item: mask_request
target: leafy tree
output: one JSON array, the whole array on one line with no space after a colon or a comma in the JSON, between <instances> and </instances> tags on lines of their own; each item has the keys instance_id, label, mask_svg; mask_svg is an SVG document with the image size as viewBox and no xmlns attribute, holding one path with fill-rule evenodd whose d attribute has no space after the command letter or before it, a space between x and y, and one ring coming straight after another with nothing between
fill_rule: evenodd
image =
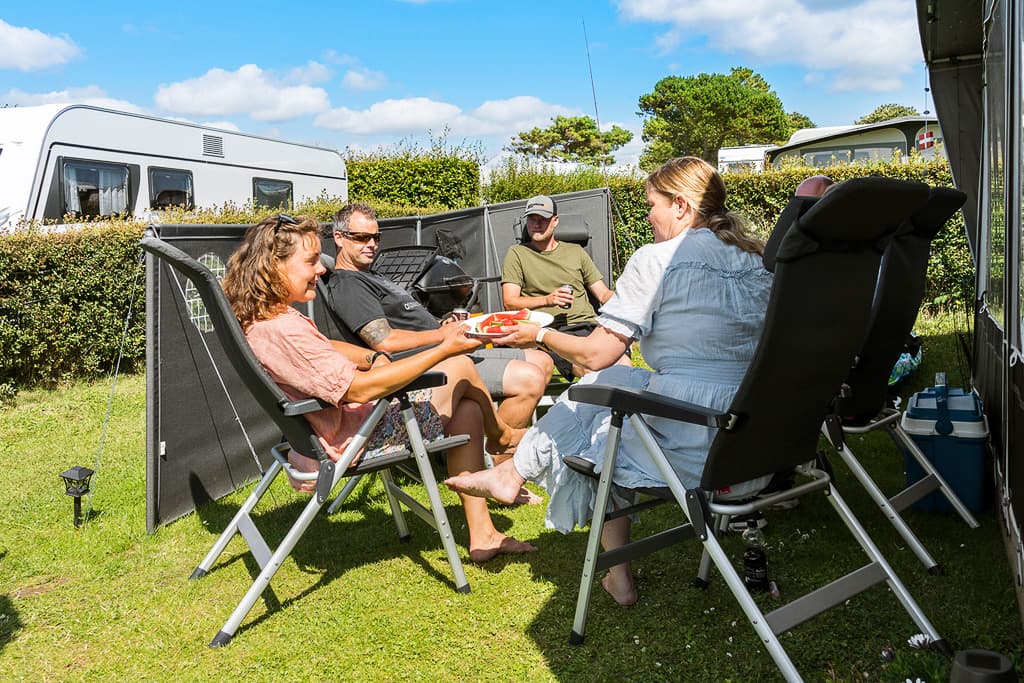
<instances>
[{"instance_id":1,"label":"leafy tree","mask_svg":"<svg viewBox=\"0 0 1024 683\"><path fill-rule=\"evenodd\" d=\"M787 115L790 125L790 134L798 130L808 128L815 128L816 125L810 118L803 114L798 112L789 112Z\"/></svg>"},{"instance_id":2,"label":"leafy tree","mask_svg":"<svg viewBox=\"0 0 1024 683\"><path fill-rule=\"evenodd\" d=\"M647 144L640 160L641 168L650 169L675 156L692 155L701 157L713 164L717 164L717 152L720 147L765 143L778 143L786 140L790 132L790 122L779 98L760 75L747 68L736 67L728 74L700 74L688 77L670 76L659 81L652 92L641 96L639 101L640 115L645 117L643 139Z\"/></svg>"},{"instance_id":3,"label":"leafy tree","mask_svg":"<svg viewBox=\"0 0 1024 683\"><path fill-rule=\"evenodd\" d=\"M896 118L907 116L916 116L921 113L913 107L892 103L887 103L878 106L875 110L855 121L854 124L865 124L885 121Z\"/></svg>"},{"instance_id":4,"label":"leafy tree","mask_svg":"<svg viewBox=\"0 0 1024 683\"><path fill-rule=\"evenodd\" d=\"M633 136L632 132L615 125L608 131L600 131L594 118L587 116L570 117L556 116L548 128L534 128L520 133L512 139L508 150L550 161L568 161L592 164L610 164L615 162L612 152L629 142Z\"/></svg>"}]
</instances>

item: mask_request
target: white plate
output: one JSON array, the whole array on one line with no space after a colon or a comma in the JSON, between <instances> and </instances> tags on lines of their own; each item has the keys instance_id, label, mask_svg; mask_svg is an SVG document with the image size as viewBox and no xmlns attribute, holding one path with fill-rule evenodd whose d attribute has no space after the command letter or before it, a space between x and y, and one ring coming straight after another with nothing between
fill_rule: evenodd
<instances>
[{"instance_id":1,"label":"white plate","mask_svg":"<svg viewBox=\"0 0 1024 683\"><path fill-rule=\"evenodd\" d=\"M494 314L491 313L469 319L465 322L470 326L467 336L483 339L489 339L507 336L510 332L482 332L478 330L478 324ZM548 313L540 311L530 311L527 324L534 324L543 327L548 325L555 319L552 315ZM513 314L519 312L517 311L502 311L498 313Z\"/></svg>"}]
</instances>

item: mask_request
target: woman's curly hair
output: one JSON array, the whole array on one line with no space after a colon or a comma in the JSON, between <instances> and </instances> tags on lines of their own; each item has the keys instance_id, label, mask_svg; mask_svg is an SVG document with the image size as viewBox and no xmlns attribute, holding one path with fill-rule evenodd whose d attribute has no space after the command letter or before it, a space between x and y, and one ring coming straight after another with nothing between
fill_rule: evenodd
<instances>
[{"instance_id":1,"label":"woman's curly hair","mask_svg":"<svg viewBox=\"0 0 1024 683\"><path fill-rule=\"evenodd\" d=\"M221 283L237 319L244 329L255 322L271 318L278 314L281 308L289 304L287 284L279 271L279 264L290 257L301 243L310 236L319 241L319 223L314 219L304 216L289 217L283 214L276 214L266 218L246 231L241 244L228 260L225 275Z\"/></svg>"}]
</instances>

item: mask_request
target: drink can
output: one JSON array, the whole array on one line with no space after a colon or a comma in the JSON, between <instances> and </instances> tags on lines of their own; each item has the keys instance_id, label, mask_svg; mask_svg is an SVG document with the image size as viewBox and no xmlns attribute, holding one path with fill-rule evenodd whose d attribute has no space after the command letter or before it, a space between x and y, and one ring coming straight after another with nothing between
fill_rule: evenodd
<instances>
[{"instance_id":1,"label":"drink can","mask_svg":"<svg viewBox=\"0 0 1024 683\"><path fill-rule=\"evenodd\" d=\"M459 322L468 320L469 316L469 312L468 309L462 308L456 308L452 310L451 315L452 319Z\"/></svg>"},{"instance_id":2,"label":"drink can","mask_svg":"<svg viewBox=\"0 0 1024 683\"><path fill-rule=\"evenodd\" d=\"M574 290L573 286L570 284L562 284L559 289L565 291L566 291L570 294L572 294ZM565 309L569 309L571 306L571 304L562 304L559 308Z\"/></svg>"}]
</instances>

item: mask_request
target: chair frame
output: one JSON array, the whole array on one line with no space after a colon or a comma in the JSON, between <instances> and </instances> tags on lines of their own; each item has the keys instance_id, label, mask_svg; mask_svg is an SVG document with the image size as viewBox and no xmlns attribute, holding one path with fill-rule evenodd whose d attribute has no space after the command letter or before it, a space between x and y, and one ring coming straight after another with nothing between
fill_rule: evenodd
<instances>
[{"instance_id":1,"label":"chair frame","mask_svg":"<svg viewBox=\"0 0 1024 683\"><path fill-rule=\"evenodd\" d=\"M865 343L838 399L836 412L842 415L878 412L875 416L861 424L833 417L822 424L822 433L835 449L851 472L929 573L936 575L943 574L942 565L934 559L900 514L911 505L934 491L943 495L966 525L974 530L980 524L948 483L900 425L901 411L885 406L885 393L890 370L898 359L904 340L912 329L924 292L930 244L938 232L966 200L966 194L951 188L935 187L930 189L928 203L900 226L883 255L869 329ZM891 496L884 493L849 447L846 436L863 434L884 429L901 451L914 458L924 473L924 477Z\"/></svg>"},{"instance_id":2,"label":"chair frame","mask_svg":"<svg viewBox=\"0 0 1024 683\"><path fill-rule=\"evenodd\" d=\"M851 179L794 219L794 228L782 241L778 255L779 265L768 308L768 318L755 356L728 412L724 413L638 389L590 384L571 387L570 399L611 409L611 418L588 539L570 643L582 644L595 572L656 551L680 541L695 538L704 546L696 583L706 586L712 565L716 568L787 681L803 680L777 636L876 585L885 583L922 633L940 650L950 650L840 495L825 460L807 465L835 387L841 382L864 338L881 252L901 221L927 201L927 185L874 178ZM716 535L725 529L729 519L813 492L822 492L868 558L867 564L766 614L754 601ZM644 416L656 416L718 429L698 488L684 488L648 426ZM618 447L626 419L667 485L634 492L657 497L622 510L609 510ZM675 502L683 511L683 523L603 553L599 547L605 521L663 501ZM730 502L710 492L796 466L798 473L810 479L789 489L747 502ZM593 463L564 459L571 469L593 473ZM829 319L814 316L822 307L829 308ZM849 306L833 306L845 294Z\"/></svg>"},{"instance_id":3,"label":"chair frame","mask_svg":"<svg viewBox=\"0 0 1024 683\"><path fill-rule=\"evenodd\" d=\"M281 430L286 439L270 450L274 461L190 577L194 580L207 576L236 533L242 537L261 570L242 599L211 642L210 647L227 646L254 605L342 479L379 471L400 541L408 541L410 533L400 502L431 526L440 535L458 594L471 591L438 489L429 454L467 443L469 436L459 435L425 443L408 397L408 391L443 385L447 380L442 372L426 373L401 390L377 401L375 407L336 463L327 456L304 415L328 406L318 399L289 400L258 363L246 341L215 276L207 268L181 250L159 238L157 230L151 225L140 243L143 249L193 281L214 324L214 329L234 369L262 408ZM272 549L259 531L251 514L282 470L297 480L316 481L316 490L278 546ZM392 399L397 399L411 448L352 464L370 438ZM393 467L413 472L425 488L429 504L424 505L398 486L390 474ZM300 442L321 462L317 473L304 473L294 470L287 462L288 450Z\"/></svg>"}]
</instances>

